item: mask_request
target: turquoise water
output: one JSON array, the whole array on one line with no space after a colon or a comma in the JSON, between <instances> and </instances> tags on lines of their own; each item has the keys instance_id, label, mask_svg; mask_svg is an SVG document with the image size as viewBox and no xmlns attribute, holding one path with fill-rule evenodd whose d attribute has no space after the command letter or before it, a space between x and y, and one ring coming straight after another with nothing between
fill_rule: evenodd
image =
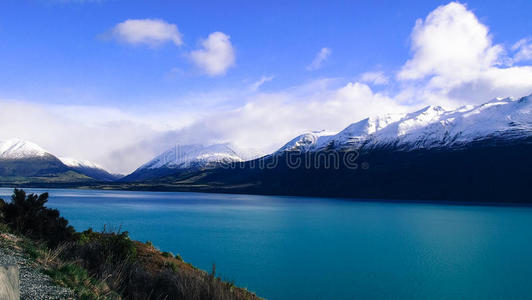
<instances>
[{"instance_id":1,"label":"turquoise water","mask_svg":"<svg viewBox=\"0 0 532 300\"><path fill-rule=\"evenodd\" d=\"M180 253L185 260L205 270L210 270L212 263L216 263L218 274L269 299L342 299L365 298L430 299L467 298L483 299L492 298L529 298L532 294L532 209L525 207L458 206L452 205L366 202L297 197L110 191L47 190L50 194L49 206L56 208L80 231L89 227L101 229L105 223L129 231L132 238L143 241L149 240L162 250ZM12 189L0 189L0 197L8 198ZM33 192L44 192L39 189L28 189Z\"/></svg>"}]
</instances>

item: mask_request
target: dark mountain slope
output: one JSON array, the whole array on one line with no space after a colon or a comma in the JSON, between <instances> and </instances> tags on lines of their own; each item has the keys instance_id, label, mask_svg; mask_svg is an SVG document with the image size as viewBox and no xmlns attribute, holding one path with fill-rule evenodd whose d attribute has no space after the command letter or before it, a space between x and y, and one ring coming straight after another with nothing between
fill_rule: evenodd
<instances>
[{"instance_id":1,"label":"dark mountain slope","mask_svg":"<svg viewBox=\"0 0 532 300\"><path fill-rule=\"evenodd\" d=\"M65 165L53 155L45 155L40 157L34 157L11 159L0 159L0 183L10 184L15 183L42 182L79 182L94 181L94 179L86 176L75 171Z\"/></svg>"},{"instance_id":2,"label":"dark mountain slope","mask_svg":"<svg viewBox=\"0 0 532 300\"><path fill-rule=\"evenodd\" d=\"M336 197L418 200L440 200L466 202L470 201L491 202L532 202L532 139L525 139L511 142L494 139L475 142L459 148L405 151L377 150L362 152L356 161L358 168L349 168L340 163L338 168L324 167L323 156L317 157L318 153L296 154L285 153L249 162L236 164L217 169L178 175L151 182L151 184L169 184L189 190L238 193L293 195ZM319 166L292 168L293 162L298 160L314 162L318 160L322 161ZM262 165L273 164L277 159L276 168L260 167L262 159ZM346 153L332 152L338 154L339 161L344 160Z\"/></svg>"}]
</instances>

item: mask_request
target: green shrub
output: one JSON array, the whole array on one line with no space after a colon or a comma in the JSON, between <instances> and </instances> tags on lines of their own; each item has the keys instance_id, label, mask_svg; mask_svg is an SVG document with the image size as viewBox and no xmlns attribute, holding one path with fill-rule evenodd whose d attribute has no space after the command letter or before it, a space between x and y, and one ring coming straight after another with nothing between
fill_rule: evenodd
<instances>
[{"instance_id":1,"label":"green shrub","mask_svg":"<svg viewBox=\"0 0 532 300\"><path fill-rule=\"evenodd\" d=\"M92 240L95 240L98 236L101 233L95 232L94 232L92 228L90 228L80 233L77 233L77 241L81 244L83 245L88 243Z\"/></svg>"},{"instance_id":2,"label":"green shrub","mask_svg":"<svg viewBox=\"0 0 532 300\"><path fill-rule=\"evenodd\" d=\"M37 243L30 240L26 238L22 238L17 244L23 251L29 257L34 260L42 256L46 248L42 243Z\"/></svg>"},{"instance_id":3,"label":"green shrub","mask_svg":"<svg viewBox=\"0 0 532 300\"><path fill-rule=\"evenodd\" d=\"M173 262L169 262L169 266L171 270L175 273L178 273L179 271L179 267L177 263Z\"/></svg>"},{"instance_id":4,"label":"green shrub","mask_svg":"<svg viewBox=\"0 0 532 300\"><path fill-rule=\"evenodd\" d=\"M77 261L91 274L99 280L105 281L112 290L119 291L123 290L128 283L127 275L131 266L137 261L137 249L134 243L129 237L127 231L121 232L95 232L90 229L83 232L78 235L78 242L70 246L68 250L64 252L62 259L69 261Z\"/></svg>"},{"instance_id":5,"label":"green shrub","mask_svg":"<svg viewBox=\"0 0 532 300\"><path fill-rule=\"evenodd\" d=\"M7 224L3 223L0 223L0 233L10 233L10 228Z\"/></svg>"},{"instance_id":6,"label":"green shrub","mask_svg":"<svg viewBox=\"0 0 532 300\"><path fill-rule=\"evenodd\" d=\"M175 255L175 258L180 261L183 262L184 261L181 255L179 253Z\"/></svg>"},{"instance_id":7,"label":"green shrub","mask_svg":"<svg viewBox=\"0 0 532 300\"><path fill-rule=\"evenodd\" d=\"M94 269L104 264L111 264L120 263L123 261L134 261L136 258L136 248L132 240L130 239L127 231L121 232L103 232L101 233L92 231L92 229L88 229L80 234L78 239L78 243L72 250L72 254L81 258L88 262L90 262L88 266L89 270Z\"/></svg>"},{"instance_id":8,"label":"green shrub","mask_svg":"<svg viewBox=\"0 0 532 300\"><path fill-rule=\"evenodd\" d=\"M115 293L109 290L105 283L98 280L90 276L84 268L74 263L69 263L57 268L45 271L57 284L68 287L73 290L80 299L94 300L105 299L119 299L120 297Z\"/></svg>"},{"instance_id":9,"label":"green shrub","mask_svg":"<svg viewBox=\"0 0 532 300\"><path fill-rule=\"evenodd\" d=\"M168 258L174 257L174 255L170 252L162 252L162 256Z\"/></svg>"},{"instance_id":10,"label":"green shrub","mask_svg":"<svg viewBox=\"0 0 532 300\"><path fill-rule=\"evenodd\" d=\"M73 227L68 225L68 221L60 216L58 210L46 208L45 205L48 199L48 193L44 193L39 195L35 194L31 194L27 195L23 190L15 189L10 202L1 204L3 216L4 220L14 232L30 237L37 240L43 240L52 248L63 242L73 241L75 232Z\"/></svg>"}]
</instances>

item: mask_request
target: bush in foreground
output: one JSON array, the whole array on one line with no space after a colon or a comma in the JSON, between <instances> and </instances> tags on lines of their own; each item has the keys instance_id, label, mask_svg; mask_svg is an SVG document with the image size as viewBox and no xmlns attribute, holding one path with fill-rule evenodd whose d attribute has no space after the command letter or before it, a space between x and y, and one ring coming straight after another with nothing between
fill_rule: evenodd
<instances>
[{"instance_id":1,"label":"bush in foreground","mask_svg":"<svg viewBox=\"0 0 532 300\"><path fill-rule=\"evenodd\" d=\"M40 195L32 194L27 195L23 190L15 189L10 202L6 203L2 200L0 205L4 222L11 228L13 232L24 235L36 240L44 240L51 248L56 247L61 243L73 241L75 232L72 226L69 226L67 220L61 217L58 210L46 208L45 205L48 199L48 193L44 193Z\"/></svg>"}]
</instances>

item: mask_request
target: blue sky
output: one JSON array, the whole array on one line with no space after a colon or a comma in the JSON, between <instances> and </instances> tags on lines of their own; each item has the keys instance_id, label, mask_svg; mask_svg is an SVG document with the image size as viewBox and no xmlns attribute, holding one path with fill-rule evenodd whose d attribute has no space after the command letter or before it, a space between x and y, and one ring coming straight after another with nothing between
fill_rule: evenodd
<instances>
[{"instance_id":1,"label":"blue sky","mask_svg":"<svg viewBox=\"0 0 532 300\"><path fill-rule=\"evenodd\" d=\"M94 160L115 171L129 171L169 145L180 143L234 142L271 151L288 138L305 130L322 129L337 130L368 115L409 110L428 104L451 106L480 103L496 96L520 96L532 92L531 48L532 24L528 12L532 10L531 1L469 1L450 5L448 1L203 1L199 4L192 1L46 0L26 1L7 0L0 2L0 103L11 116L18 110L32 111L41 116L46 114L50 124L43 135L43 124L27 124L16 130L0 130L0 139L18 137L32 140L59 154ZM205 46L211 38L213 43L225 49L212 55ZM153 32L147 21L158 22L166 32ZM117 157L132 152L131 159L117 162ZM102 145L102 151L86 150L92 144ZM461 47L458 58L445 54ZM465 74L456 83L451 74ZM443 45L440 53L430 47ZM466 32L462 40L452 37ZM73 129L64 133L65 124ZM463 61L472 63L463 69ZM57 124L57 116L66 120ZM346 104L350 109L337 109ZM433 35L430 28L439 28ZM139 21L133 26L128 20ZM68 136L68 142L58 136ZM441 39L431 38L440 33ZM464 30L451 31L462 26Z\"/></svg>"},{"instance_id":2,"label":"blue sky","mask_svg":"<svg viewBox=\"0 0 532 300\"><path fill-rule=\"evenodd\" d=\"M5 46L0 48L3 69L0 75L0 90L4 97L27 98L54 103L89 104L143 105L147 101L171 101L193 91L201 92L230 87L238 87L267 75L276 77L263 88L274 89L289 87L318 77L340 77L351 78L370 69L390 70L400 67L409 55L409 36L416 19L426 15L437 6L448 3L444 1L300 1L247 2L243 1L211 1L198 5L191 1L58 1L3 1L0 10L0 36ZM495 42L514 42L532 33L532 24L526 11L532 11L532 1L467 1L468 5L483 22L491 28ZM155 49L142 46L131 46L102 39L101 35L123 20L147 18L161 19L177 25L183 36L184 46L178 47L169 43ZM201 76L185 56L189 50L196 48L198 41L216 30L230 35L236 54L236 65L227 72L226 76ZM332 54L319 70L310 72L305 69L322 47L330 47Z\"/></svg>"}]
</instances>

